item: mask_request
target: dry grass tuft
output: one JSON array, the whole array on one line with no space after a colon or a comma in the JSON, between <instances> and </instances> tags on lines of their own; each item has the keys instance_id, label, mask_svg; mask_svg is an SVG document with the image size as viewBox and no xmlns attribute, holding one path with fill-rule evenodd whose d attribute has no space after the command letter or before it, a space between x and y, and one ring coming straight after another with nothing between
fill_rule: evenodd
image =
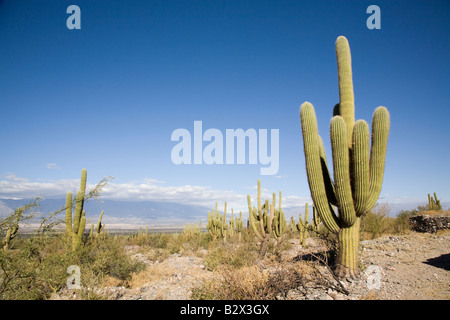
<instances>
[{"instance_id":1,"label":"dry grass tuft","mask_svg":"<svg viewBox=\"0 0 450 320\"><path fill-rule=\"evenodd\" d=\"M140 272L132 274L131 279L128 283L128 285L131 289L135 289L149 283L158 281L169 278L175 273L176 273L176 269L172 266L164 264L157 263L149 266L144 270Z\"/></svg>"},{"instance_id":2,"label":"dry grass tuft","mask_svg":"<svg viewBox=\"0 0 450 320\"><path fill-rule=\"evenodd\" d=\"M272 300L276 299L280 296L286 296L289 290L297 288L317 276L315 268L305 261L282 263L267 260L257 265L247 266L239 268L234 268L224 265L217 268L215 272L217 275L214 279L206 282L201 286L194 289L192 299L217 300Z\"/></svg>"}]
</instances>

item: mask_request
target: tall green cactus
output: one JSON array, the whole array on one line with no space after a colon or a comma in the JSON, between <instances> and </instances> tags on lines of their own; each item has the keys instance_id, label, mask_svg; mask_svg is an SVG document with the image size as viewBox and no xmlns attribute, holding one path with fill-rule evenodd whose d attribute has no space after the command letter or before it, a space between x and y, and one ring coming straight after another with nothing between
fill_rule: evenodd
<instances>
[{"instance_id":1,"label":"tall green cactus","mask_svg":"<svg viewBox=\"0 0 450 320\"><path fill-rule=\"evenodd\" d=\"M72 193L68 191L66 198L66 230L69 235L72 239L72 247L74 251L81 245L86 224L85 212L83 209L86 189L87 173L86 169L82 169L81 181L80 185L80 189L77 193L75 205L75 211L74 216L72 222L72 208L73 206Z\"/></svg>"},{"instance_id":2,"label":"tall green cactus","mask_svg":"<svg viewBox=\"0 0 450 320\"><path fill-rule=\"evenodd\" d=\"M324 225L331 231L338 234L339 240L338 260L335 272L340 277L355 277L359 274L358 255L360 217L374 206L380 194L384 172L385 160L390 123L389 113L385 107L377 107L373 115L371 144L368 124L363 120L355 121L354 108L354 99L350 48L346 38L341 36L336 39L336 50L338 73L340 102L335 108L334 115L330 124L330 135L333 159L334 183L329 173L323 143L318 133L317 122L314 107L308 102L303 103L300 109L300 115L303 139L306 168L309 185L314 205ZM335 213L334 206L338 207L338 214Z\"/></svg>"}]
</instances>

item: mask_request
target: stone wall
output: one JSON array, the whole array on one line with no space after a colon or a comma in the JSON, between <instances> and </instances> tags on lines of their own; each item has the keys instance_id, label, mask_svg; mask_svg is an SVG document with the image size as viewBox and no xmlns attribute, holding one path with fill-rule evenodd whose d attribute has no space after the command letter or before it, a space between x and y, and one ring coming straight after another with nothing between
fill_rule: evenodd
<instances>
[{"instance_id":1,"label":"stone wall","mask_svg":"<svg viewBox=\"0 0 450 320\"><path fill-rule=\"evenodd\" d=\"M450 214L446 213L441 214L425 214L414 216L409 218L409 222L411 226L412 230L419 232L425 232L434 233L439 230L450 229Z\"/></svg>"}]
</instances>

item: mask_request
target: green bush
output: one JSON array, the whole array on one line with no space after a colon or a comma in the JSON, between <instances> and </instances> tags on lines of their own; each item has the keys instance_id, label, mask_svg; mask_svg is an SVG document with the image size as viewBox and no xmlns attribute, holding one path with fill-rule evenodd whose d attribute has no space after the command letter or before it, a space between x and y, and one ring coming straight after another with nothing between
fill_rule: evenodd
<instances>
[{"instance_id":1,"label":"green bush","mask_svg":"<svg viewBox=\"0 0 450 320\"><path fill-rule=\"evenodd\" d=\"M130 280L132 272L138 272L144 268L144 264L133 261L125 251L124 247L112 240L106 235L102 235L93 239L85 241L84 245L74 252L71 248L71 242L65 234L61 234L54 236L43 235L19 239L13 249L0 253L0 300L10 299L15 300L36 300L49 298L51 294L66 287L66 282L69 276L66 269L71 265L79 266L81 271L81 287L94 286L101 287L105 276L113 277L122 281Z\"/></svg>"}]
</instances>

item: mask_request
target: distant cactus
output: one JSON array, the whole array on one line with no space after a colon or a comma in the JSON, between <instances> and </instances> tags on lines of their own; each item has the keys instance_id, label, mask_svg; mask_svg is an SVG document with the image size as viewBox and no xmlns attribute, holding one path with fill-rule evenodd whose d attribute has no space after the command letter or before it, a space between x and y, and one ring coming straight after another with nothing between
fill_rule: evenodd
<instances>
[{"instance_id":1,"label":"distant cactus","mask_svg":"<svg viewBox=\"0 0 450 320\"><path fill-rule=\"evenodd\" d=\"M226 240L226 232L228 228L228 226L226 222L226 209L227 205L225 201L225 208L223 216L218 210L217 207L217 202L214 209L211 210L211 212L208 212L208 221L207 226L206 226L213 241L220 237L224 238L225 242Z\"/></svg>"},{"instance_id":2,"label":"distant cactus","mask_svg":"<svg viewBox=\"0 0 450 320\"><path fill-rule=\"evenodd\" d=\"M18 235L19 231L19 224L22 222L33 218L34 216L33 212L26 212L39 206L38 202L41 200L41 197L36 197L33 201L27 204L23 205L16 209L14 211L11 215L4 219L0 219L0 226L6 229L5 237L0 241L0 244L3 245L3 249L6 253L9 250L12 244L11 241Z\"/></svg>"},{"instance_id":3,"label":"distant cactus","mask_svg":"<svg viewBox=\"0 0 450 320\"><path fill-rule=\"evenodd\" d=\"M18 232L19 228L19 220L20 216L18 214L12 226L7 229L7 232L3 241L3 249L5 252L9 250L10 242L11 240L15 238Z\"/></svg>"},{"instance_id":4,"label":"distant cactus","mask_svg":"<svg viewBox=\"0 0 450 320\"><path fill-rule=\"evenodd\" d=\"M241 237L242 233L244 230L244 223L242 217L242 212L239 213L239 219L237 216L235 219L236 233L237 231L239 241L241 241Z\"/></svg>"},{"instance_id":5,"label":"distant cactus","mask_svg":"<svg viewBox=\"0 0 450 320\"><path fill-rule=\"evenodd\" d=\"M102 210L96 227L94 227L94 223L92 223L90 233L90 238L95 237L93 236L98 235L104 230L105 226L106 225L103 225L101 221L102 221L103 213L104 215L104 210ZM95 234L94 232L95 229Z\"/></svg>"},{"instance_id":6,"label":"distant cactus","mask_svg":"<svg viewBox=\"0 0 450 320\"><path fill-rule=\"evenodd\" d=\"M99 234L104 230L105 226L105 225L102 224L102 219L104 212L104 210L102 210L98 221L97 224L96 230L97 234Z\"/></svg>"},{"instance_id":7,"label":"distant cactus","mask_svg":"<svg viewBox=\"0 0 450 320\"><path fill-rule=\"evenodd\" d=\"M300 239L302 247L306 247L306 240L308 237L308 231L311 231L318 232L320 223L320 219L316 212L313 205L313 220L311 224L309 221L308 203L306 203L305 206L305 216L303 220L300 212L299 217L299 221L296 226L300 234Z\"/></svg>"},{"instance_id":8,"label":"distant cactus","mask_svg":"<svg viewBox=\"0 0 450 320\"><path fill-rule=\"evenodd\" d=\"M81 178L80 189L77 194L76 198L75 207L75 211L74 216L72 222L72 210L73 204L72 193L68 191L66 198L66 230L69 235L72 239L72 247L74 251L79 248L82 242L84 232L86 224L85 212L83 208L86 189L87 171L83 168Z\"/></svg>"},{"instance_id":9,"label":"distant cactus","mask_svg":"<svg viewBox=\"0 0 450 320\"><path fill-rule=\"evenodd\" d=\"M269 200L265 199L265 204L261 205L261 183L258 178L257 185L257 207L253 207L252 204L250 195L247 196L249 215L249 224L257 238L261 241L260 257L263 257L267 251L271 237L274 236L278 241L287 230L287 225L284 214L281 208L281 193L280 191L279 208L276 210L276 194L273 192L273 203L269 205Z\"/></svg>"},{"instance_id":10,"label":"distant cactus","mask_svg":"<svg viewBox=\"0 0 450 320\"><path fill-rule=\"evenodd\" d=\"M293 233L297 232L298 231L297 228L297 223L296 223L294 218L292 215L289 223L289 230Z\"/></svg>"},{"instance_id":11,"label":"distant cactus","mask_svg":"<svg viewBox=\"0 0 450 320\"><path fill-rule=\"evenodd\" d=\"M197 223L199 224L191 223L187 223L183 229L182 233L187 239L192 238L197 235L201 233L201 222Z\"/></svg>"},{"instance_id":12,"label":"distant cactus","mask_svg":"<svg viewBox=\"0 0 450 320\"><path fill-rule=\"evenodd\" d=\"M236 231L236 221L234 215L234 211L232 207L231 212L231 216L229 222L228 230L227 234L231 237L233 237L235 235Z\"/></svg>"},{"instance_id":13,"label":"distant cactus","mask_svg":"<svg viewBox=\"0 0 450 320\"><path fill-rule=\"evenodd\" d=\"M440 201L437 197L435 191L434 193L434 197L430 196L430 194L428 194L428 210L434 210L441 211L442 209L442 207Z\"/></svg>"},{"instance_id":14,"label":"distant cactus","mask_svg":"<svg viewBox=\"0 0 450 320\"><path fill-rule=\"evenodd\" d=\"M318 133L317 121L314 108L309 102L305 102L300 109L300 115L303 139L306 168L309 185L314 205L324 225L331 231L339 235L339 243L338 260L335 272L338 277L355 277L359 274L358 259L358 253L360 218L374 206L378 199L381 189L384 173L385 159L390 123L389 113L385 107L378 107L373 114L371 144L368 124L363 120L359 120L355 123L353 86L350 48L346 37L340 36L336 41L336 52L338 68L339 90L340 102L335 108L333 117L330 124L330 134L333 158L334 183L329 174L323 143ZM338 216L334 210L334 206L338 208Z\"/></svg>"},{"instance_id":15,"label":"distant cactus","mask_svg":"<svg viewBox=\"0 0 450 320\"><path fill-rule=\"evenodd\" d=\"M282 209L281 208L282 194L280 190L279 195L279 205L278 209L275 209L274 210L273 229L273 233L274 237L278 240L286 233L288 228L284 213ZM273 204L274 208L275 208L276 196L274 192L273 194Z\"/></svg>"},{"instance_id":16,"label":"distant cactus","mask_svg":"<svg viewBox=\"0 0 450 320\"><path fill-rule=\"evenodd\" d=\"M306 247L306 240L308 236L308 230L307 228L309 220L308 213L308 203L306 203L305 206L305 216L303 220L302 217L301 212L299 215L299 221L296 226L300 236L300 242L302 246L302 247Z\"/></svg>"}]
</instances>

